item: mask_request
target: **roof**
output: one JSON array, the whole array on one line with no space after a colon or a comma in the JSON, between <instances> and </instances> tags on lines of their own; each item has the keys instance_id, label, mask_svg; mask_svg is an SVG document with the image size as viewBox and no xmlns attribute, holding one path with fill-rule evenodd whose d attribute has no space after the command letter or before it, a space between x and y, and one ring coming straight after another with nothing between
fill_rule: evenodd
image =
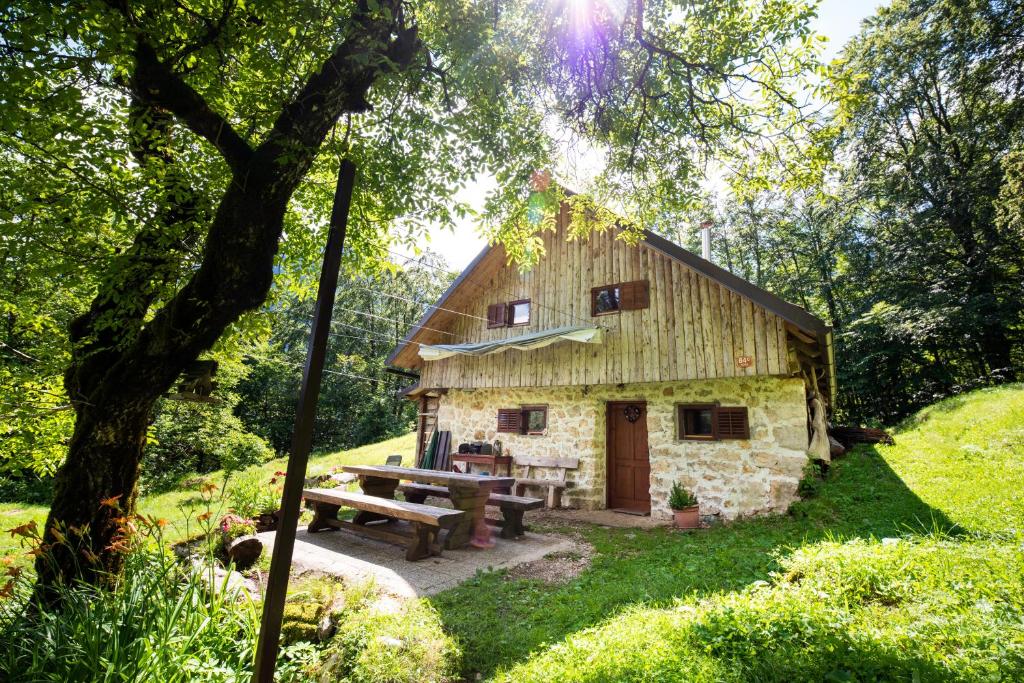
<instances>
[{"instance_id":1,"label":"roof","mask_svg":"<svg viewBox=\"0 0 1024 683\"><path fill-rule=\"evenodd\" d=\"M680 246L652 232L644 230L641 242L709 278L771 312L793 325L813 335L823 343L831 329L825 322L798 306L790 303ZM492 246L488 245L478 254L434 304L422 315L388 357L386 363L390 366L421 328L426 326L435 313L442 308L452 295L492 250Z\"/></svg>"}]
</instances>

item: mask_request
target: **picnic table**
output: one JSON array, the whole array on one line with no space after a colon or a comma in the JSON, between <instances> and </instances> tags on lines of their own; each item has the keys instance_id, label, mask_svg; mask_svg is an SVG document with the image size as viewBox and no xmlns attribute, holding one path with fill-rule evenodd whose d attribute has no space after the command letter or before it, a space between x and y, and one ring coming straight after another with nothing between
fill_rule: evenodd
<instances>
[{"instance_id":1,"label":"picnic table","mask_svg":"<svg viewBox=\"0 0 1024 683\"><path fill-rule=\"evenodd\" d=\"M471 474L395 466L345 465L342 470L357 475L363 494L392 500L401 480L447 487L453 507L465 513L448 531L443 544L444 549L458 549L470 544L487 547L493 543L485 520L485 508L492 492L496 489L508 490L515 482L514 478ZM360 511L352 521L358 525L381 518L368 511Z\"/></svg>"}]
</instances>

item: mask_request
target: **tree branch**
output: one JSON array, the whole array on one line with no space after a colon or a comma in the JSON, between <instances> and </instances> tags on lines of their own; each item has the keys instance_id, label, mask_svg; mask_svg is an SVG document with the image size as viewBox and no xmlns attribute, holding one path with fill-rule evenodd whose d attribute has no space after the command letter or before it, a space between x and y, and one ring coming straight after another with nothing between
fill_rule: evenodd
<instances>
[{"instance_id":1,"label":"tree branch","mask_svg":"<svg viewBox=\"0 0 1024 683\"><path fill-rule=\"evenodd\" d=\"M136 67L132 81L132 87L138 97L170 111L181 120L195 133L206 140L218 150L235 173L242 171L252 159L253 151L250 146L219 113L215 112L199 94L177 74L159 59L154 48L139 37L135 51Z\"/></svg>"}]
</instances>

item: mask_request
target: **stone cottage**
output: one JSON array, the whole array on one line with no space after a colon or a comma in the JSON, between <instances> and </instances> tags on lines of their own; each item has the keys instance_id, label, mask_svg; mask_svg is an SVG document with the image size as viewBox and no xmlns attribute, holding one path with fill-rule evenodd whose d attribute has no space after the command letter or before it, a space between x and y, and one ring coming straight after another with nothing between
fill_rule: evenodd
<instances>
[{"instance_id":1,"label":"stone cottage","mask_svg":"<svg viewBox=\"0 0 1024 683\"><path fill-rule=\"evenodd\" d=\"M418 457L435 429L451 431L453 444L498 441L505 456L579 458L579 468L569 471L564 500L573 507L613 509L668 518L668 496L673 482L679 482L699 499L702 515L725 519L783 511L794 501L812 434L808 403L814 397L827 408L835 389L830 330L820 319L648 231L633 246L611 230L593 232L587 240L567 240L568 208L563 205L554 230L543 233L545 256L527 273L510 264L501 245L486 248L414 326L389 358L389 365L419 374L418 382L406 395L419 402Z\"/></svg>"}]
</instances>

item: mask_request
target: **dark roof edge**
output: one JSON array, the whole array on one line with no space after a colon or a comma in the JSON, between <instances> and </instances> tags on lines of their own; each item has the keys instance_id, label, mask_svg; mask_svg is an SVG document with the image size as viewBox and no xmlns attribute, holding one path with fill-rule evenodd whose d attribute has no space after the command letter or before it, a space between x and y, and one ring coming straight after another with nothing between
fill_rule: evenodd
<instances>
[{"instance_id":1,"label":"dark roof edge","mask_svg":"<svg viewBox=\"0 0 1024 683\"><path fill-rule=\"evenodd\" d=\"M391 366L397 356L409 343L418 330L427 323L429 319L438 308L442 307L447 300L469 275L490 251L492 247L487 244L480 252L464 269L437 301L425 311L419 320L414 324L388 357L385 363L386 366Z\"/></svg>"},{"instance_id":2,"label":"dark roof edge","mask_svg":"<svg viewBox=\"0 0 1024 683\"><path fill-rule=\"evenodd\" d=\"M780 317L805 330L816 333L826 334L831 328L821 320L800 307L790 303L771 293L698 256L692 252L648 230L644 230L644 242L653 248L676 260L719 283L729 289L749 299Z\"/></svg>"}]
</instances>

